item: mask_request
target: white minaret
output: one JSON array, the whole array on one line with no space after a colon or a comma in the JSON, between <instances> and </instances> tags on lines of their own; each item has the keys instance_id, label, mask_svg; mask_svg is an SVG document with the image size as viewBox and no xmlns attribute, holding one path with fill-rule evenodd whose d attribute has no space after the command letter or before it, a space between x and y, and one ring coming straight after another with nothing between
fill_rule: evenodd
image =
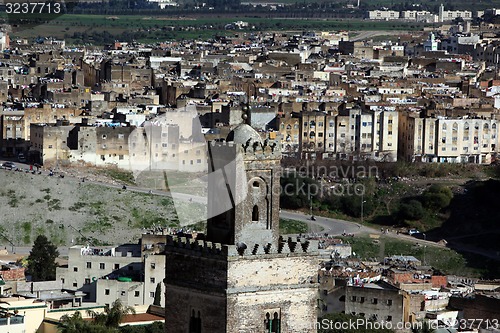
<instances>
[{"instance_id":1,"label":"white minaret","mask_svg":"<svg viewBox=\"0 0 500 333\"><path fill-rule=\"evenodd\" d=\"M442 3L439 8L439 14L438 18L439 22L443 22L444 20L444 6Z\"/></svg>"}]
</instances>

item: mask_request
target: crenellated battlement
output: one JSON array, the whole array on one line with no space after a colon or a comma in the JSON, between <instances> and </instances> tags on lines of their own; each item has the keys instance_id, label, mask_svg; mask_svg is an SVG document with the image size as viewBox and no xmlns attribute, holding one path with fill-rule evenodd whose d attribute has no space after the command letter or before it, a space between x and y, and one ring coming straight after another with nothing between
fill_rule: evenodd
<instances>
[{"instance_id":1,"label":"crenellated battlement","mask_svg":"<svg viewBox=\"0 0 500 333\"><path fill-rule=\"evenodd\" d=\"M250 257L254 256L299 255L318 255L318 240L307 240L296 237L290 237L285 241L281 236L277 246L271 243L265 244L248 244L230 245L195 239L169 235L167 239L166 247L171 251L188 253L192 255L196 255L208 257Z\"/></svg>"},{"instance_id":2,"label":"crenellated battlement","mask_svg":"<svg viewBox=\"0 0 500 333\"><path fill-rule=\"evenodd\" d=\"M241 146L244 159L281 159L281 151L279 142L274 140L266 140L262 143L250 140L248 140L245 144L241 144L235 143L231 141L212 141L211 144L213 148L229 149L233 148L235 149Z\"/></svg>"}]
</instances>

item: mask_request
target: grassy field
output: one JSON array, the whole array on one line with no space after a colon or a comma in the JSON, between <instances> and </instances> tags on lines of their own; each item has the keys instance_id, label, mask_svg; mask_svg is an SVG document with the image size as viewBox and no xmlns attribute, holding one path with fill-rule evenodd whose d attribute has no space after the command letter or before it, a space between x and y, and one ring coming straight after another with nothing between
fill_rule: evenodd
<instances>
[{"instance_id":1,"label":"grassy field","mask_svg":"<svg viewBox=\"0 0 500 333\"><path fill-rule=\"evenodd\" d=\"M294 220L286 219L280 219L280 234L284 235L291 234L304 234L308 232L308 225L304 222Z\"/></svg>"},{"instance_id":2,"label":"grassy field","mask_svg":"<svg viewBox=\"0 0 500 333\"><path fill-rule=\"evenodd\" d=\"M291 19L277 18L236 16L232 17L204 17L194 18L184 17L178 18L166 17L154 17L138 15L120 16L88 15L62 15L52 19L48 17L36 17L30 16L13 29L12 39L21 38L32 38L37 36L52 37L60 39L66 39L69 44L101 44L105 41L117 39L124 40L135 40L148 43L152 42L187 39L206 39L219 35L232 35L256 31L288 31L323 30L420 30L424 25L405 22L379 22L363 20L321 19L303 19L297 18ZM225 30L223 26L236 20L243 20L249 22L249 28L245 30Z\"/></svg>"}]
</instances>

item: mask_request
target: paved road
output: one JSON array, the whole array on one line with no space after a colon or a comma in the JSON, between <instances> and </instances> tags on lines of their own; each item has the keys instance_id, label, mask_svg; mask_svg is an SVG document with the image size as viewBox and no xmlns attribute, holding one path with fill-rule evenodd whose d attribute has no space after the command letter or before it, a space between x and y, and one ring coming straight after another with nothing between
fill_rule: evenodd
<instances>
[{"instance_id":1,"label":"paved road","mask_svg":"<svg viewBox=\"0 0 500 333\"><path fill-rule=\"evenodd\" d=\"M312 221L310 215L306 215L301 212L296 212L281 210L280 217L282 218L300 221L307 223L310 227L310 232L315 233L327 233L330 235L340 235L345 232L346 233L360 234L361 233L377 233L377 230L363 226L357 223L341 220L317 216L316 217L316 221Z\"/></svg>"},{"instance_id":2,"label":"paved road","mask_svg":"<svg viewBox=\"0 0 500 333\"><path fill-rule=\"evenodd\" d=\"M390 36L394 35L394 31L386 31L380 30L382 31L363 31L361 32L357 35L351 38L350 37L350 41L360 41L369 39L376 36ZM408 33L407 31L399 31L398 34L403 34Z\"/></svg>"}]
</instances>

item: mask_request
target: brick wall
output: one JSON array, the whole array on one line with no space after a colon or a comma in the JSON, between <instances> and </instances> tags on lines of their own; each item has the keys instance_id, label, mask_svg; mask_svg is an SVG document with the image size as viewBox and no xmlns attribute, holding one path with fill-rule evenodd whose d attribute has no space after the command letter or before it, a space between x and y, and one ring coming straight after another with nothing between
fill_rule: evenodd
<instances>
[{"instance_id":1,"label":"brick wall","mask_svg":"<svg viewBox=\"0 0 500 333\"><path fill-rule=\"evenodd\" d=\"M4 270L0 271L0 274L5 281L25 280L25 268L23 267L19 267L21 268L17 268L8 270Z\"/></svg>"}]
</instances>

